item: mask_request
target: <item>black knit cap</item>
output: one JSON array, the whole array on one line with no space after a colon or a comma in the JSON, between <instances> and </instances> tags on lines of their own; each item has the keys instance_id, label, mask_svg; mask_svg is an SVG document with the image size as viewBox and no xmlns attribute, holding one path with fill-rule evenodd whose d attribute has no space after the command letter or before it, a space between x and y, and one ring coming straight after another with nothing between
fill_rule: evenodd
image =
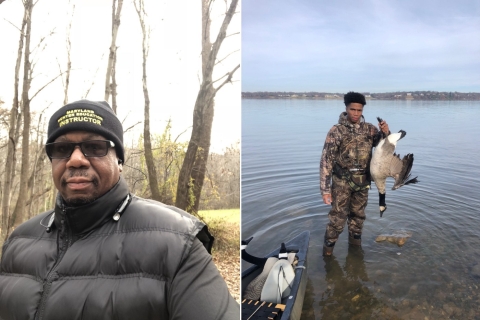
<instances>
[{"instance_id":1,"label":"black knit cap","mask_svg":"<svg viewBox=\"0 0 480 320\"><path fill-rule=\"evenodd\" d=\"M104 136L105 138L114 142L117 157L124 163L123 128L121 123L107 102L103 101L97 101L82 100L70 103L62 107L54 113L50 119L48 129L48 138L46 143L54 142L58 137L72 131L83 131L95 133Z\"/></svg>"},{"instance_id":2,"label":"black knit cap","mask_svg":"<svg viewBox=\"0 0 480 320\"><path fill-rule=\"evenodd\" d=\"M359 103L363 105L367 105L366 104L365 96L363 94L351 91L344 95L344 100L345 106L347 106L351 103Z\"/></svg>"}]
</instances>

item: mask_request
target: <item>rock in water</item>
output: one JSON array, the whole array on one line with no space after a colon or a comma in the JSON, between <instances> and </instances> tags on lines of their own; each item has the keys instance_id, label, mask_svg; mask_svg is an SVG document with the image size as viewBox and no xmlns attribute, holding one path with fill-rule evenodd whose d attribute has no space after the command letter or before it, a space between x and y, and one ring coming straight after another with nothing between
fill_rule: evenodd
<instances>
[{"instance_id":1,"label":"rock in water","mask_svg":"<svg viewBox=\"0 0 480 320\"><path fill-rule=\"evenodd\" d=\"M411 237L412 236L412 232L404 231L397 231L391 234L383 234L376 237L375 241L378 242L388 241L388 242L396 244L400 247L404 245L406 243L407 239Z\"/></svg>"},{"instance_id":2,"label":"rock in water","mask_svg":"<svg viewBox=\"0 0 480 320\"><path fill-rule=\"evenodd\" d=\"M473 273L471 274L477 277L480 277L480 264L475 264L477 265L473 266L472 271L471 273Z\"/></svg>"}]
</instances>

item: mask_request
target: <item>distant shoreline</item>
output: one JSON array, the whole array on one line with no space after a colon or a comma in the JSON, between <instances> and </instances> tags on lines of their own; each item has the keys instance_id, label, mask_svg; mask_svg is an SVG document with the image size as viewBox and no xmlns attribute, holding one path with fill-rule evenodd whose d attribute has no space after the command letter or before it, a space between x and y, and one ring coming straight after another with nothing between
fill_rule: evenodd
<instances>
[{"instance_id":1,"label":"distant shoreline","mask_svg":"<svg viewBox=\"0 0 480 320\"><path fill-rule=\"evenodd\" d=\"M414 92L398 92L376 93L363 93L367 100L409 100L432 101L476 101L480 100L480 93L476 92L460 93L462 92L447 92L425 91L416 91ZM343 100L343 93L308 92L242 92L242 99L298 99L321 100Z\"/></svg>"},{"instance_id":2,"label":"distant shoreline","mask_svg":"<svg viewBox=\"0 0 480 320\"><path fill-rule=\"evenodd\" d=\"M379 99L368 99L368 98L365 100L390 101L480 101L480 99L392 99L385 98ZM338 100L343 101L343 98L334 99L316 98L291 98L283 97L279 98L259 97L243 97L243 95L241 99L272 100L283 100L281 99L288 100L286 99L295 100L293 99L300 100Z\"/></svg>"}]
</instances>

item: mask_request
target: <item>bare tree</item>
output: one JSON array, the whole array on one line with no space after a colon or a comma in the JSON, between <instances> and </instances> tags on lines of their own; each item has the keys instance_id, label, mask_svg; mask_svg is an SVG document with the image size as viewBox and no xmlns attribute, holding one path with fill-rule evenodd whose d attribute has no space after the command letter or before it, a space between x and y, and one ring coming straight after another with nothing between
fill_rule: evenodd
<instances>
[{"instance_id":1,"label":"bare tree","mask_svg":"<svg viewBox=\"0 0 480 320\"><path fill-rule=\"evenodd\" d=\"M43 113L48 109L46 108L39 114L36 130L36 140L33 145L34 149L34 159L33 168L31 174L28 180L28 187L30 196L26 203L28 207L26 219L31 219L33 212L32 210L33 206L33 202L38 198L49 191L52 188L45 183L44 184L41 191L35 192L36 187L39 187L38 181L40 177L45 166L46 154L44 151L44 130L41 129L43 117Z\"/></svg>"},{"instance_id":2,"label":"bare tree","mask_svg":"<svg viewBox=\"0 0 480 320\"><path fill-rule=\"evenodd\" d=\"M19 45L18 47L14 78L14 97L9 122L8 144L7 151L5 174L5 181L3 186L2 205L2 212L1 239L5 239L7 237L10 211L10 198L13 181L15 173L14 167L16 160L16 149L18 141L18 135L20 123L19 116L20 97L19 88L20 69L25 38L25 31L27 27L27 21L31 18L25 7L21 29L19 29L20 33Z\"/></svg>"},{"instance_id":3,"label":"bare tree","mask_svg":"<svg viewBox=\"0 0 480 320\"><path fill-rule=\"evenodd\" d=\"M34 5L33 0L23 0L26 21L25 30L23 34L24 39L23 62L23 79L21 103L21 113L22 117L17 117L15 135L14 141L18 141L19 137L19 129L23 119L22 142L22 152L19 188L16 194L18 195L13 213L10 215L6 234L7 236L12 229L21 223L27 218L28 212L26 209L27 201L30 197L30 189L29 185L30 177L30 168L35 163L31 163L30 154L30 150L31 144L30 139L31 119L32 115L30 111L30 105L32 100L44 89L52 83L58 78L62 76L63 71L42 86L34 93L30 96L31 82L32 84L35 62L31 62L31 53L30 46L31 42L32 14ZM12 195L12 187L10 186L9 194ZM37 47L45 40L44 36ZM10 180L13 182L13 172ZM50 35L54 34L51 31Z\"/></svg>"},{"instance_id":4,"label":"bare tree","mask_svg":"<svg viewBox=\"0 0 480 320\"><path fill-rule=\"evenodd\" d=\"M70 80L70 76L72 67L71 58L71 31L75 8L75 4L72 5L71 17L70 21L67 27L66 38L67 63L67 68L65 72L64 89L64 99L63 103L65 106L68 102L68 92ZM60 72L62 72L61 69L60 67ZM63 78L62 76L62 80L63 82Z\"/></svg>"},{"instance_id":5,"label":"bare tree","mask_svg":"<svg viewBox=\"0 0 480 320\"><path fill-rule=\"evenodd\" d=\"M33 0L24 0L23 3L27 19L26 23L25 38L23 65L23 76L22 99L23 130L22 139L22 154L20 180L20 186L18 194L23 196L17 197L17 201L12 216L12 222L9 226L15 226L19 224L23 221L23 215L26 202L28 191L29 165L30 128L31 115L30 112L30 104L29 91L32 79L30 56L30 50L31 30L33 6ZM9 232L7 229L7 236Z\"/></svg>"},{"instance_id":6,"label":"bare tree","mask_svg":"<svg viewBox=\"0 0 480 320\"><path fill-rule=\"evenodd\" d=\"M239 141L229 147L225 148L223 153L210 153L209 160L207 165L205 181L202 191L202 196L199 209L201 210L214 209L239 208L240 204L240 154Z\"/></svg>"},{"instance_id":7,"label":"bare tree","mask_svg":"<svg viewBox=\"0 0 480 320\"><path fill-rule=\"evenodd\" d=\"M105 84L105 101L108 101L111 93L112 95L112 107L115 114L117 109L116 100L116 81L115 77L116 57L116 53L117 49L116 44L116 40L120 24L120 16L123 4L123 0L112 0L112 36L110 48L110 51L107 68Z\"/></svg>"},{"instance_id":8,"label":"bare tree","mask_svg":"<svg viewBox=\"0 0 480 320\"><path fill-rule=\"evenodd\" d=\"M161 199L153 156L150 131L150 102L147 81L147 67L146 69L149 46L149 41L150 29L146 27L145 20L146 15L144 3L144 0L134 0L134 5L137 12L142 32L142 57L143 55L142 68L143 74L142 79L144 98L145 102L144 111L144 144L145 158L147 167L148 177L151 194L152 199L159 201Z\"/></svg>"},{"instance_id":9,"label":"bare tree","mask_svg":"<svg viewBox=\"0 0 480 320\"><path fill-rule=\"evenodd\" d=\"M222 43L226 36L226 32L238 4L238 0L231 1L215 41L212 45L210 38L211 16L211 11L214 0L202 0L202 80L194 107L192 132L186 154L179 177L176 198L176 206L195 214L198 210L201 193L205 176L205 170L208 159L212 126L214 113L214 99L217 92L227 83L231 81L233 75L240 65L238 65L218 80L213 81L213 73L215 65L217 61L217 56ZM214 82L222 82L215 89Z\"/></svg>"}]
</instances>

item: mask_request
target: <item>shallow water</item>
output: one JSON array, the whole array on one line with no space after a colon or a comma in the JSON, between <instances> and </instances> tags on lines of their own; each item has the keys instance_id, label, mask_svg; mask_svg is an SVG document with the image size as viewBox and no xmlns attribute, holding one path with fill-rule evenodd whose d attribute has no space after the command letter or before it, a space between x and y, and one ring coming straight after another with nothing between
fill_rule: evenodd
<instances>
[{"instance_id":1,"label":"shallow water","mask_svg":"<svg viewBox=\"0 0 480 320\"><path fill-rule=\"evenodd\" d=\"M250 254L264 255L305 229L311 233L308 261L308 286L301 319L480 319L480 196L480 102L450 101L369 101L364 110L365 120L375 124L376 115L386 120L392 132L402 129L408 133L397 145L397 152L402 156L409 152L415 155L412 176L418 176L419 184L405 186L392 192L393 179L388 179L386 200L388 207L382 218L379 218L377 189L372 182L361 248L349 248L346 230L342 233L331 258L322 258L322 244L330 206L324 205L319 192L319 161L327 132L337 120L344 107L342 100L255 100L243 99L242 107L242 237L255 236L249 247ZM388 242L375 242L376 236L402 230L413 233L402 248Z\"/></svg>"}]
</instances>

